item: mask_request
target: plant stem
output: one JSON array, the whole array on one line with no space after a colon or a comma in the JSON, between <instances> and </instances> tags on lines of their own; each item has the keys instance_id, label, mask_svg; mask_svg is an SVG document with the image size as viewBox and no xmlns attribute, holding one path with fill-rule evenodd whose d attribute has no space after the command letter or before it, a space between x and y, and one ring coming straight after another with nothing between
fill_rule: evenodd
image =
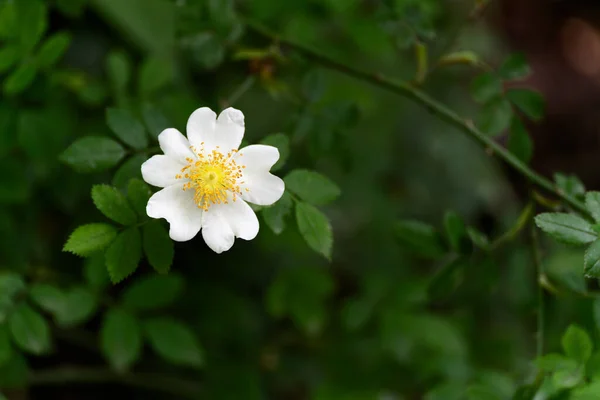
<instances>
[{"instance_id":1,"label":"plant stem","mask_svg":"<svg viewBox=\"0 0 600 400\"><path fill-rule=\"evenodd\" d=\"M303 45L288 39L282 38L267 28L255 22L246 20L247 27L258 34L289 48L303 55L308 59L330 69L335 70L409 99L425 108L429 112L438 118L466 134L489 150L522 175L530 182L554 194L566 204L585 215L590 216L582 202L558 189L551 181L535 172L511 153L473 125L462 118L453 111L424 92L407 83L395 81L380 74L363 71L348 64L341 63Z\"/></svg>"},{"instance_id":2,"label":"plant stem","mask_svg":"<svg viewBox=\"0 0 600 400\"><path fill-rule=\"evenodd\" d=\"M544 288L542 282L544 274L539 246L538 232L533 221L530 225L532 256L535 267L537 294L537 329L536 354L538 358L542 356L544 352L544 336L545 319Z\"/></svg>"},{"instance_id":3,"label":"plant stem","mask_svg":"<svg viewBox=\"0 0 600 400\"><path fill-rule=\"evenodd\" d=\"M236 89L223 103L223 108L232 106L252 87L256 81L256 77L250 74Z\"/></svg>"},{"instance_id":4,"label":"plant stem","mask_svg":"<svg viewBox=\"0 0 600 400\"><path fill-rule=\"evenodd\" d=\"M201 393L201 387L194 382L164 375L155 373L129 373L119 374L108 369L100 368L61 367L55 369L43 370L34 372L29 381L30 385L65 385L73 383L91 384L106 383L117 383L134 387L146 389L154 391L161 391L170 395L190 399L197 399Z\"/></svg>"}]
</instances>

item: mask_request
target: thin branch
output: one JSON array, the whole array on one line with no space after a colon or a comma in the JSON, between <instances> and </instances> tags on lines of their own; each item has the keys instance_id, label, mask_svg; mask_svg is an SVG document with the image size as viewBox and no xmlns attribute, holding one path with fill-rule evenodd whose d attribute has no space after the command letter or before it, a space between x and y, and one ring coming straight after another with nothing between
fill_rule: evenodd
<instances>
[{"instance_id":1,"label":"thin branch","mask_svg":"<svg viewBox=\"0 0 600 400\"><path fill-rule=\"evenodd\" d=\"M155 391L160 391L170 395L188 399L197 399L201 393L201 388L199 384L190 381L155 373L129 373L119 374L107 369L99 368L62 367L54 369L35 371L29 379L30 385L66 385L74 383L87 384L110 383L115 383Z\"/></svg>"},{"instance_id":2,"label":"thin branch","mask_svg":"<svg viewBox=\"0 0 600 400\"><path fill-rule=\"evenodd\" d=\"M545 296L543 284L544 274L540 251L538 233L533 221L530 225L532 257L535 267L537 294L537 317L536 350L536 354L539 359L544 353L544 344L545 336L544 332L545 326L545 304L544 300Z\"/></svg>"},{"instance_id":3,"label":"thin branch","mask_svg":"<svg viewBox=\"0 0 600 400\"><path fill-rule=\"evenodd\" d=\"M558 189L551 181L536 173L511 153L473 125L467 122L453 111L424 92L407 83L395 81L380 74L372 73L355 68L348 64L341 63L312 49L288 39L282 38L267 28L255 22L246 20L246 24L248 28L264 37L277 42L303 55L308 59L323 66L340 72L409 99L423 107L441 120L458 129L478 142L521 174L530 182L552 193L574 209L589 217L589 213L582 202Z\"/></svg>"}]
</instances>

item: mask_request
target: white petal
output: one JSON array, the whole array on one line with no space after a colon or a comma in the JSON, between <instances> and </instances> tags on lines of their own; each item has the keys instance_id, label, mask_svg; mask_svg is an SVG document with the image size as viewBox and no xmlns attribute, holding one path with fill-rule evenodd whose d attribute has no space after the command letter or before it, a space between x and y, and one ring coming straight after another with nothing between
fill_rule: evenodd
<instances>
[{"instance_id":1,"label":"white petal","mask_svg":"<svg viewBox=\"0 0 600 400\"><path fill-rule=\"evenodd\" d=\"M167 128L158 137L160 147L164 153L166 155L174 159L183 163L186 163L186 158L195 158L195 154L191 151L189 141L177 130L173 128Z\"/></svg>"},{"instance_id":2,"label":"white petal","mask_svg":"<svg viewBox=\"0 0 600 400\"><path fill-rule=\"evenodd\" d=\"M204 220L202 224L202 235L207 245L215 252L219 254L230 249L234 245L235 236L229 224L222 214L215 209L213 204L204 215Z\"/></svg>"},{"instance_id":3,"label":"white petal","mask_svg":"<svg viewBox=\"0 0 600 400\"><path fill-rule=\"evenodd\" d=\"M271 205L280 199L285 190L285 185L282 179L268 172L245 170L242 180L245 183L240 185L242 193L242 198L247 201L259 205Z\"/></svg>"},{"instance_id":4,"label":"white petal","mask_svg":"<svg viewBox=\"0 0 600 400\"><path fill-rule=\"evenodd\" d=\"M177 183L177 179L175 177L185 165L165 155L155 155L141 165L141 171L144 181L154 186L163 187L170 186Z\"/></svg>"},{"instance_id":5,"label":"white petal","mask_svg":"<svg viewBox=\"0 0 600 400\"><path fill-rule=\"evenodd\" d=\"M276 147L265 145L252 145L242 148L237 155L236 162L240 165L245 166L248 171L258 171L267 172L279 159L279 152Z\"/></svg>"},{"instance_id":6,"label":"white petal","mask_svg":"<svg viewBox=\"0 0 600 400\"><path fill-rule=\"evenodd\" d=\"M231 228L231 229L235 236L245 240L252 240L257 236L259 229L259 222L255 213L249 205L244 201L238 198L236 201L229 201L228 204L219 204L219 212L221 212Z\"/></svg>"},{"instance_id":7,"label":"white petal","mask_svg":"<svg viewBox=\"0 0 600 400\"><path fill-rule=\"evenodd\" d=\"M238 150L244 135L245 129L244 115L241 111L231 107L222 111L218 117L216 127L215 146L219 146L223 153L225 153L233 149Z\"/></svg>"},{"instance_id":8,"label":"white petal","mask_svg":"<svg viewBox=\"0 0 600 400\"><path fill-rule=\"evenodd\" d=\"M170 226L169 236L176 241L186 241L192 239L201 230L203 211L197 207L193 199L194 192L191 190L184 191L181 184L177 184L165 188L156 193L149 199L146 210L149 217L154 218L164 218L169 222Z\"/></svg>"},{"instance_id":9,"label":"white petal","mask_svg":"<svg viewBox=\"0 0 600 400\"><path fill-rule=\"evenodd\" d=\"M195 147L196 151L200 151L201 143L205 141L205 145L213 146L215 134L216 117L216 113L207 107L202 107L193 112L188 119L186 128L187 136L191 144Z\"/></svg>"}]
</instances>

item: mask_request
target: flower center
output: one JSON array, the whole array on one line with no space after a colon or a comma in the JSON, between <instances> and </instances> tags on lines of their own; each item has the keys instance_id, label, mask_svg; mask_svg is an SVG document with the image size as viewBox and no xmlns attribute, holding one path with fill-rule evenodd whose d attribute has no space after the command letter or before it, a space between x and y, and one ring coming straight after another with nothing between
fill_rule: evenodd
<instances>
[{"instance_id":1,"label":"flower center","mask_svg":"<svg viewBox=\"0 0 600 400\"><path fill-rule=\"evenodd\" d=\"M175 175L176 179L187 179L187 182L183 185L183 190L194 190L194 200L198 207L206 211L213 204L228 204L229 199L236 201L238 195L242 194L240 187L244 182L239 180L242 178L242 170L246 167L237 164L233 157L237 152L237 150L232 150L226 154L221 153L218 147L210 153L205 154L203 146L198 153L192 146L191 148L197 156L197 159L187 158L188 165L181 169L181 174Z\"/></svg>"}]
</instances>

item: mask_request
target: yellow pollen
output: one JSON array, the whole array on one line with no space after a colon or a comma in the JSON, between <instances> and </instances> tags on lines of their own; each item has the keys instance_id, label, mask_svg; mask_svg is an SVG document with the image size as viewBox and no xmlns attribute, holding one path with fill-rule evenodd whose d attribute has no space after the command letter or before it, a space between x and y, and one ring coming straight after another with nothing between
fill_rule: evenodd
<instances>
[{"instance_id":1,"label":"yellow pollen","mask_svg":"<svg viewBox=\"0 0 600 400\"><path fill-rule=\"evenodd\" d=\"M214 150L210 153L204 154L204 143L201 143L200 152L191 146L192 151L197 155L197 159L187 158L188 165L182 168L180 172L174 177L177 179L186 179L187 181L183 186L183 190L194 190L194 200L198 207L206 211L213 204L227 204L229 199L235 200L243 193L239 185L245 182L239 181L242 177L242 170L245 166L237 164L233 157L237 152L237 150L232 150L225 155L218 150Z\"/></svg>"}]
</instances>

